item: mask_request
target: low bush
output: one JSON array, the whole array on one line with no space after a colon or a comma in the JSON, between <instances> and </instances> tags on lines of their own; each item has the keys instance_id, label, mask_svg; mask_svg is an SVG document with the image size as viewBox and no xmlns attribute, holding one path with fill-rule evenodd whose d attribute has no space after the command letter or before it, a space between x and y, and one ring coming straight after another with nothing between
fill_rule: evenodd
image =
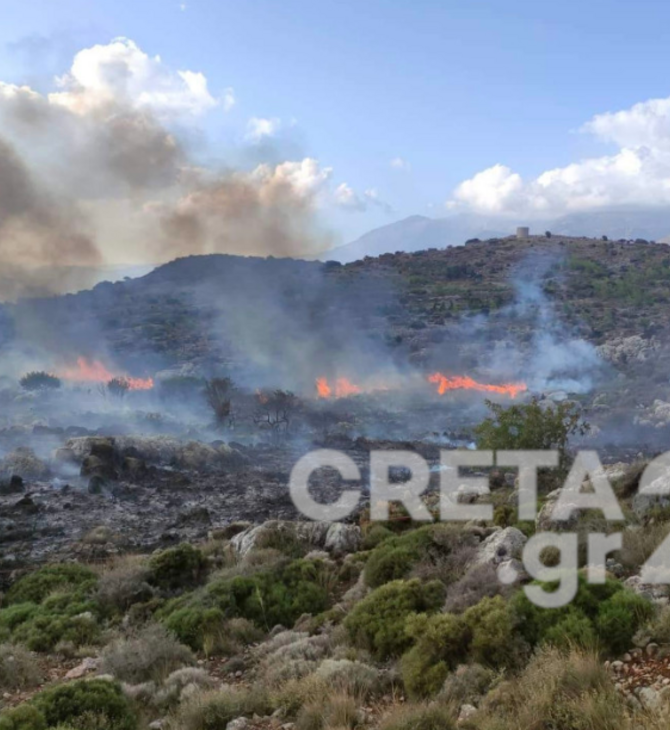
<instances>
[{"instance_id":1,"label":"low bush","mask_svg":"<svg viewBox=\"0 0 670 730\"><path fill-rule=\"evenodd\" d=\"M527 654L526 645L516 632L515 619L507 604L499 595L493 598L485 598L476 605L466 610L463 616L463 620L471 635L471 642L469 648L469 656L473 661L495 667L505 667L512 668L518 665Z\"/></svg>"},{"instance_id":2,"label":"low bush","mask_svg":"<svg viewBox=\"0 0 670 730\"><path fill-rule=\"evenodd\" d=\"M305 704L300 710L297 716L295 725L297 730L352 730L361 723L358 707L358 698L342 691L336 691L325 698L325 701L316 701Z\"/></svg>"},{"instance_id":3,"label":"low bush","mask_svg":"<svg viewBox=\"0 0 670 730\"><path fill-rule=\"evenodd\" d=\"M453 707L442 703L431 703L409 704L401 708L395 708L381 721L380 730L455 730L456 726L457 713Z\"/></svg>"},{"instance_id":4,"label":"low bush","mask_svg":"<svg viewBox=\"0 0 670 730\"><path fill-rule=\"evenodd\" d=\"M635 633L654 614L654 608L650 601L627 590L617 581L609 579L603 584L589 584L581 573L576 598L569 605L555 609L543 609L532 603L522 590L511 600L511 607L516 617L521 634L531 646L551 642L565 647L569 642L588 647L596 643L606 654L616 655L630 648Z\"/></svg>"},{"instance_id":5,"label":"low bush","mask_svg":"<svg viewBox=\"0 0 670 730\"><path fill-rule=\"evenodd\" d=\"M424 614L409 616L406 623L406 634L415 642L413 647L403 655L401 662L401 672L404 685L411 698L427 697L439 691L450 671L466 658L472 635L463 618L449 614L438 614L431 616Z\"/></svg>"},{"instance_id":6,"label":"low bush","mask_svg":"<svg viewBox=\"0 0 670 730\"><path fill-rule=\"evenodd\" d=\"M438 579L448 583L459 578L467 561L462 551L472 552L474 539L471 534L463 531L459 526L439 524L426 526L408 531L400 535L384 539L370 553L364 569L365 582L370 587L376 588L390 581L405 578L414 570L415 577L420 577L425 580Z\"/></svg>"},{"instance_id":7,"label":"low bush","mask_svg":"<svg viewBox=\"0 0 670 730\"><path fill-rule=\"evenodd\" d=\"M206 559L200 550L186 543L184 543L176 547L165 550L153 556L149 563L149 583L161 589L169 591L177 591L195 586L203 581L206 571Z\"/></svg>"},{"instance_id":8,"label":"low bush","mask_svg":"<svg viewBox=\"0 0 670 730\"><path fill-rule=\"evenodd\" d=\"M494 670L476 663L474 664L466 664L458 666L456 670L448 675L439 694L439 700L459 707L463 704L478 704L480 699L488 692L498 676Z\"/></svg>"},{"instance_id":9,"label":"low bush","mask_svg":"<svg viewBox=\"0 0 670 730\"><path fill-rule=\"evenodd\" d=\"M438 580L423 584L417 578L409 581L393 581L378 588L356 605L345 619L344 625L353 643L372 652L379 659L399 655L412 643L405 631L405 623L408 616L413 613L432 612L437 611L444 601L444 586Z\"/></svg>"},{"instance_id":10,"label":"low bush","mask_svg":"<svg viewBox=\"0 0 670 730\"><path fill-rule=\"evenodd\" d=\"M212 637L212 643L217 647L216 633L221 631L225 620L241 617L249 620L259 628L267 631L277 624L292 626L301 615L307 613L315 615L327 609L331 599L331 586L335 577L334 569L329 563L319 560L308 560L300 559L271 571L262 571L249 576L239 576L212 580L203 590L168 603L159 613L159 617L185 643L195 649L203 649L208 636Z\"/></svg>"},{"instance_id":11,"label":"low bush","mask_svg":"<svg viewBox=\"0 0 670 730\"><path fill-rule=\"evenodd\" d=\"M97 587L96 598L102 609L106 614L117 614L126 612L133 604L146 602L152 598L155 592L148 582L150 571L144 561L132 557L121 561L111 569L106 571L100 576Z\"/></svg>"},{"instance_id":12,"label":"low bush","mask_svg":"<svg viewBox=\"0 0 670 730\"><path fill-rule=\"evenodd\" d=\"M0 644L0 690L4 691L29 688L38 685L42 679L42 675L35 657L22 646L10 644Z\"/></svg>"},{"instance_id":13,"label":"low bush","mask_svg":"<svg viewBox=\"0 0 670 730\"><path fill-rule=\"evenodd\" d=\"M61 564L48 565L28 574L12 585L6 595L6 604L29 603L39 604L53 592L59 590L71 590L75 588L89 588L95 585L97 578L95 573L85 566L75 563L65 563Z\"/></svg>"},{"instance_id":14,"label":"low bush","mask_svg":"<svg viewBox=\"0 0 670 730\"><path fill-rule=\"evenodd\" d=\"M194 663L194 656L188 648L179 642L165 627L155 624L150 624L127 637L119 639L106 646L102 654L101 668L103 673L110 674L120 680L133 684L149 681L160 682L175 670Z\"/></svg>"},{"instance_id":15,"label":"low bush","mask_svg":"<svg viewBox=\"0 0 670 730\"><path fill-rule=\"evenodd\" d=\"M25 703L13 709L5 711L0 716L0 730L47 730L47 724L43 714L38 709L31 705Z\"/></svg>"},{"instance_id":16,"label":"low bush","mask_svg":"<svg viewBox=\"0 0 670 730\"><path fill-rule=\"evenodd\" d=\"M4 612L13 610L11 619L18 619L18 608L23 606L22 612L24 620L16 624L11 633L11 641L25 644L31 651L44 652L52 650L59 642L67 642L77 646L96 643L99 638L101 629L97 619L98 605L85 594L83 587L79 587L71 593L52 593L40 605L29 608L30 604L20 604L0 611L0 626L5 620Z\"/></svg>"},{"instance_id":17,"label":"low bush","mask_svg":"<svg viewBox=\"0 0 670 730\"><path fill-rule=\"evenodd\" d=\"M538 653L518 678L502 683L488 694L483 701L472 725L479 730L500 730L508 728L546 728L550 730L620 730L634 727L629 724L624 697L619 694L597 655L574 650L568 653L553 647L546 647Z\"/></svg>"},{"instance_id":18,"label":"low bush","mask_svg":"<svg viewBox=\"0 0 670 730\"><path fill-rule=\"evenodd\" d=\"M260 688L236 688L228 687L223 689L195 694L183 701L174 716L169 719L167 727L171 730L219 730L226 727L227 723L240 716L265 715L271 711L268 695Z\"/></svg>"},{"instance_id":19,"label":"low bush","mask_svg":"<svg viewBox=\"0 0 670 730\"><path fill-rule=\"evenodd\" d=\"M379 671L374 667L361 662L344 659L325 659L316 670L316 676L324 680L328 685L355 695L362 698L366 698L373 693L379 682Z\"/></svg>"},{"instance_id":20,"label":"low bush","mask_svg":"<svg viewBox=\"0 0 670 730\"><path fill-rule=\"evenodd\" d=\"M129 701L124 695L118 683L102 680L82 680L59 685L48 689L37 695L33 701L34 706L43 716L49 728L61 725L70 725L81 730L97 730L101 728L108 730L136 730L137 721Z\"/></svg>"}]
</instances>

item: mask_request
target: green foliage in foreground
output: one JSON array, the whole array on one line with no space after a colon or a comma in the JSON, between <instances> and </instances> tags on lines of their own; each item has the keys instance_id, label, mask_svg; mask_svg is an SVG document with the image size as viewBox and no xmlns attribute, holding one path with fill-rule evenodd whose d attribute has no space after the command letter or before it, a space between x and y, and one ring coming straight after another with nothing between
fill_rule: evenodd
<instances>
[{"instance_id":1,"label":"green foliage in foreground","mask_svg":"<svg viewBox=\"0 0 670 730\"><path fill-rule=\"evenodd\" d=\"M412 643L405 630L406 619L413 613L429 613L437 611L443 605L445 594L445 587L440 581L433 581L423 584L417 578L409 581L393 581L378 588L356 605L345 619L344 625L353 644L369 650L380 660L399 655Z\"/></svg>"},{"instance_id":2,"label":"green foliage in foreground","mask_svg":"<svg viewBox=\"0 0 670 730\"><path fill-rule=\"evenodd\" d=\"M269 630L276 625L292 626L303 613L316 615L330 606L330 586L335 577L332 568L322 561L300 559L279 568L261 572L251 576L240 576L212 581L203 589L171 601L159 612L158 617L184 643L196 650L204 649L206 644L215 640L215 635L226 620L238 617L246 618L263 630Z\"/></svg>"},{"instance_id":3,"label":"green foliage in foreground","mask_svg":"<svg viewBox=\"0 0 670 730\"><path fill-rule=\"evenodd\" d=\"M44 730L51 728L70 726L79 730L136 730L137 721L133 711L119 684L104 680L83 680L60 685L43 691L31 701L3 714L0 718L0 730Z\"/></svg>"}]
</instances>

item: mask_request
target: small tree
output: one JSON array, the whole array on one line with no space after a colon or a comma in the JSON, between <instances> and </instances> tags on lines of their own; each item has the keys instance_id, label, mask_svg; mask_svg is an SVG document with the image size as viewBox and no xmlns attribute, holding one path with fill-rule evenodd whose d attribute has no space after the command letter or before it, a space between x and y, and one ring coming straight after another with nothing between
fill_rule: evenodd
<instances>
[{"instance_id":1,"label":"small tree","mask_svg":"<svg viewBox=\"0 0 670 730\"><path fill-rule=\"evenodd\" d=\"M28 373L20 379L20 384L26 391L39 391L54 390L61 387L61 381L58 377L43 371L34 371Z\"/></svg>"},{"instance_id":2,"label":"small tree","mask_svg":"<svg viewBox=\"0 0 670 730\"><path fill-rule=\"evenodd\" d=\"M543 405L536 397L529 403L505 407L490 401L485 401L492 414L474 429L478 449L495 450L558 450L560 467L565 468L568 462L568 449L570 437L574 435L585 435L591 428L582 418L579 408L572 403L563 403Z\"/></svg>"},{"instance_id":3,"label":"small tree","mask_svg":"<svg viewBox=\"0 0 670 730\"><path fill-rule=\"evenodd\" d=\"M106 389L110 396L120 399L124 398L130 389L130 386L128 382L125 378L114 378L106 383Z\"/></svg>"},{"instance_id":4,"label":"small tree","mask_svg":"<svg viewBox=\"0 0 670 730\"><path fill-rule=\"evenodd\" d=\"M258 391L256 395L257 407L254 417L254 422L261 427L270 429L273 433L278 434L282 431L286 432L290 431L291 425L301 405L300 399L293 392L281 390L277 390L270 392Z\"/></svg>"},{"instance_id":5,"label":"small tree","mask_svg":"<svg viewBox=\"0 0 670 730\"><path fill-rule=\"evenodd\" d=\"M552 234L549 230L545 231L545 235L547 239L550 239L552 236Z\"/></svg>"},{"instance_id":6,"label":"small tree","mask_svg":"<svg viewBox=\"0 0 670 730\"><path fill-rule=\"evenodd\" d=\"M205 387L205 394L208 403L214 413L217 424L221 426L232 426L234 421L232 405L232 395L234 391L234 387L231 379L227 377L222 378L215 378L206 382Z\"/></svg>"}]
</instances>

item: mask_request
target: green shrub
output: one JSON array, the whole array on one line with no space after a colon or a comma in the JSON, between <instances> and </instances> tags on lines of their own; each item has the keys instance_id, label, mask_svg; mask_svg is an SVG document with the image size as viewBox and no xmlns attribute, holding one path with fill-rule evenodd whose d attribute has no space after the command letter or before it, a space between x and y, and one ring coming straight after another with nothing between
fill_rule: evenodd
<instances>
[{"instance_id":1,"label":"green shrub","mask_svg":"<svg viewBox=\"0 0 670 730\"><path fill-rule=\"evenodd\" d=\"M423 584L417 578L409 581L394 581L379 587L355 606L343 622L353 643L371 651L379 659L401 654L411 644L411 638L405 633L405 623L408 616L413 613L436 611L443 604L445 588L438 580Z\"/></svg>"},{"instance_id":2,"label":"green shrub","mask_svg":"<svg viewBox=\"0 0 670 730\"><path fill-rule=\"evenodd\" d=\"M6 600L8 604L25 603L29 602L39 604L51 593L57 590L90 587L96 583L97 579L96 574L88 568L77 563L66 563L62 564L48 565L23 577L12 586L7 593Z\"/></svg>"},{"instance_id":3,"label":"green shrub","mask_svg":"<svg viewBox=\"0 0 670 730\"><path fill-rule=\"evenodd\" d=\"M463 618L448 613L429 616L425 614L411 615L406 622L406 634L415 642L413 647L403 655L401 662L401 672L404 685L411 698L427 697L439 691L450 671L465 659L471 639L471 633Z\"/></svg>"},{"instance_id":4,"label":"green shrub","mask_svg":"<svg viewBox=\"0 0 670 730\"><path fill-rule=\"evenodd\" d=\"M16 626L11 635L13 641L24 644L33 651L44 652L52 650L56 644L62 641L70 642L78 646L97 642L100 634L100 626L97 620L97 604L85 596L81 587L71 593L54 593L47 598L32 612L27 613L28 618Z\"/></svg>"},{"instance_id":5,"label":"green shrub","mask_svg":"<svg viewBox=\"0 0 670 730\"><path fill-rule=\"evenodd\" d=\"M595 624L598 637L611 654L621 654L630 648L633 637L642 624L653 615L654 609L651 602L630 591L623 590L611 596L608 600L601 604Z\"/></svg>"},{"instance_id":6,"label":"green shrub","mask_svg":"<svg viewBox=\"0 0 670 730\"><path fill-rule=\"evenodd\" d=\"M137 722L129 702L123 693L119 684L104 680L82 680L56 686L44 691L35 697L34 704L44 717L48 727L55 727L60 724L70 724L81 730L95 730L103 727L107 730L135 730Z\"/></svg>"},{"instance_id":7,"label":"green shrub","mask_svg":"<svg viewBox=\"0 0 670 730\"><path fill-rule=\"evenodd\" d=\"M186 543L184 543L174 548L170 548L152 556L149 565L149 572L148 583L164 590L174 591L195 586L199 584L205 576L206 560L201 551Z\"/></svg>"},{"instance_id":8,"label":"green shrub","mask_svg":"<svg viewBox=\"0 0 670 730\"><path fill-rule=\"evenodd\" d=\"M364 550L371 550L375 548L388 538L394 536L394 533L387 527L378 523L372 523L365 533L362 546Z\"/></svg>"},{"instance_id":9,"label":"green shrub","mask_svg":"<svg viewBox=\"0 0 670 730\"><path fill-rule=\"evenodd\" d=\"M516 633L513 615L505 601L500 595L491 598L487 597L474 606L466 610L462 617L471 634L470 658L476 662L497 667L514 667L525 652L523 644Z\"/></svg>"},{"instance_id":10,"label":"green shrub","mask_svg":"<svg viewBox=\"0 0 670 730\"><path fill-rule=\"evenodd\" d=\"M0 730L47 730L47 724L43 714L36 708L31 705L25 703L13 709L5 712L0 716Z\"/></svg>"},{"instance_id":11,"label":"green shrub","mask_svg":"<svg viewBox=\"0 0 670 730\"><path fill-rule=\"evenodd\" d=\"M224 621L239 617L247 619L263 630L269 630L276 625L292 626L299 617L306 613L316 615L326 610L330 604L330 588L335 576L335 569L323 561L300 559L271 571L267 570L248 576L244 575L214 580L207 585L205 589L169 602L157 615L184 643L197 650L205 649L209 641L211 651L217 651L211 646L218 645L220 651L222 646L217 640L217 634L221 634Z\"/></svg>"},{"instance_id":12,"label":"green shrub","mask_svg":"<svg viewBox=\"0 0 670 730\"><path fill-rule=\"evenodd\" d=\"M619 582L609 579L603 584L589 584L581 573L576 598L566 606L554 609L539 608L529 600L523 591L519 591L511 601L511 607L516 617L521 634L532 647L542 643L556 643L562 646L571 640L577 645L592 646L595 642L608 654L617 654L628 649L635 633L653 613L653 605L647 600L623 588ZM561 637L561 630L568 632L569 636ZM592 627L590 632L587 627L587 622ZM595 633L596 642L591 641Z\"/></svg>"},{"instance_id":13,"label":"green shrub","mask_svg":"<svg viewBox=\"0 0 670 730\"><path fill-rule=\"evenodd\" d=\"M577 609L572 611L568 610L558 622L546 630L543 637L544 642L563 649L568 649L574 647L585 649L595 649L599 641L592 621L581 611Z\"/></svg>"},{"instance_id":14,"label":"green shrub","mask_svg":"<svg viewBox=\"0 0 670 730\"><path fill-rule=\"evenodd\" d=\"M417 577L440 579L448 583L455 579L465 560L461 551L471 545L473 541L472 535L463 531L459 526L439 524L425 526L385 539L371 551L364 569L365 581L368 586L375 588L393 580L406 578L414 568Z\"/></svg>"},{"instance_id":15,"label":"green shrub","mask_svg":"<svg viewBox=\"0 0 670 730\"><path fill-rule=\"evenodd\" d=\"M179 609L169 614L165 620L166 627L176 635L179 640L196 651L205 650L207 654L218 653L217 648L222 637L225 623L225 617L222 611L217 608L192 607Z\"/></svg>"}]
</instances>

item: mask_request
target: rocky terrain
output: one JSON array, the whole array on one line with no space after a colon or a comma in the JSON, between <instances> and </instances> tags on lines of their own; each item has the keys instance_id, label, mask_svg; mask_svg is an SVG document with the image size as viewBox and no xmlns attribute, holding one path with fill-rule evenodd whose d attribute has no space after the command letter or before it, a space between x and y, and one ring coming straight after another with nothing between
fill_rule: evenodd
<instances>
[{"instance_id":1,"label":"rocky terrain","mask_svg":"<svg viewBox=\"0 0 670 730\"><path fill-rule=\"evenodd\" d=\"M256 730L512 730L660 730L670 722L670 594L666 586L645 583L644 564L670 532L670 498L639 495L638 484L650 458L663 449L670 419L669 344L670 246L545 236L468 242L463 248L392 254L349 264L213 256L177 260L143 277L52 300L25 301L2 309L2 346L7 365L0 389L3 422L0 428L0 730ZM540 502L535 521L518 519L518 474L500 467L469 474L487 478L491 491L469 501L493 504L493 520L419 524L397 503L384 522L371 521L368 485L371 450L402 449L420 453L429 463L432 481L422 498L434 518L439 509L440 450L471 446L483 448L558 448L565 459L558 471L540 474ZM306 521L288 496L288 475L299 457L316 447L342 450L361 468L363 489L359 505L345 522ZM521 559L529 539L541 532L578 534L578 592L563 609L540 609L524 593L531 580ZM627 521L608 524L596 510L581 510L565 523L553 517L563 476L577 446L597 448ZM117 372L152 382L141 390L55 378L76 357L103 361ZM434 371L470 376L480 383L525 383L518 397L475 388L437 394L426 376ZM622 532L622 547L607 558L605 584L588 583L588 534ZM344 486L334 471L322 471L309 483L315 499L330 503ZM342 376L354 390L317 396L315 380L322 375L333 387ZM33 390L17 379L36 363L48 372Z\"/></svg>"}]
</instances>

